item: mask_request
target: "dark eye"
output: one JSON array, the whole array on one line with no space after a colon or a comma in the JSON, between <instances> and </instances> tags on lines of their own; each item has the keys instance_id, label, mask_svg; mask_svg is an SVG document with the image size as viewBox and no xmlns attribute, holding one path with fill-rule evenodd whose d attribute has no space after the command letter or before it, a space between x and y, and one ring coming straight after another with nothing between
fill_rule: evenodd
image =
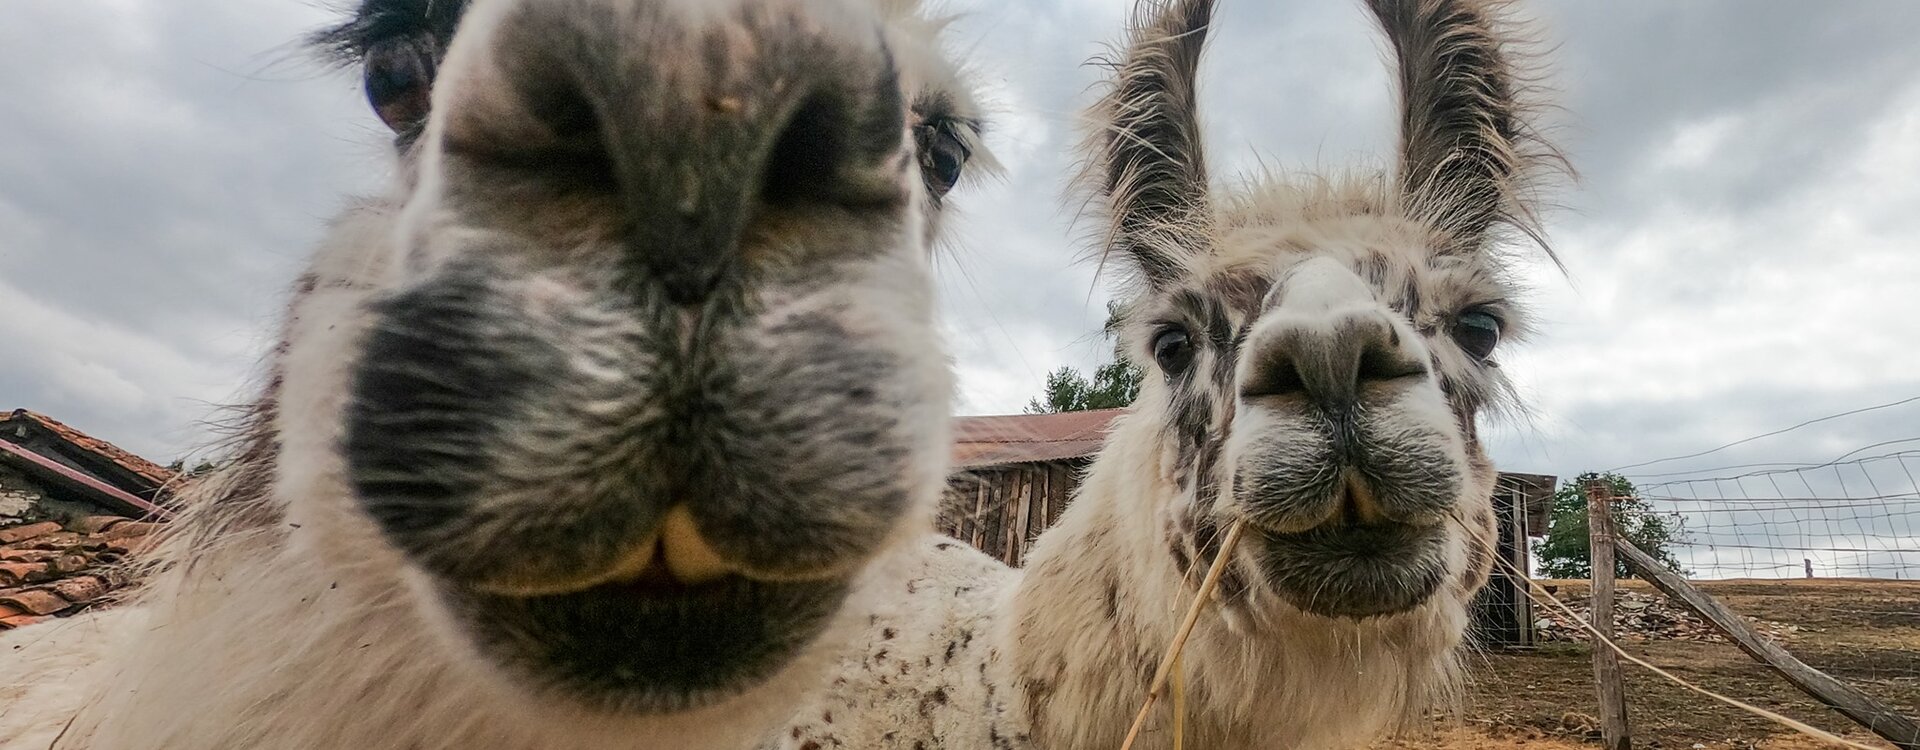
<instances>
[{"instance_id":1,"label":"dark eye","mask_svg":"<svg viewBox=\"0 0 1920 750\"><path fill-rule=\"evenodd\" d=\"M1477 360L1484 360L1491 355L1500 340L1501 326L1499 319L1489 313L1479 310L1470 310L1458 315L1451 329L1451 335L1467 354Z\"/></svg>"},{"instance_id":2,"label":"dark eye","mask_svg":"<svg viewBox=\"0 0 1920 750\"><path fill-rule=\"evenodd\" d=\"M918 134L921 167L928 190L937 198L944 197L957 183L968 160L971 156L971 149L953 128L963 126L950 122L943 122L938 124L922 126Z\"/></svg>"},{"instance_id":3,"label":"dark eye","mask_svg":"<svg viewBox=\"0 0 1920 750\"><path fill-rule=\"evenodd\" d=\"M1192 364L1194 352L1188 332L1181 328L1164 328L1157 333L1151 343L1153 359L1166 374L1175 375L1182 373Z\"/></svg>"},{"instance_id":4,"label":"dark eye","mask_svg":"<svg viewBox=\"0 0 1920 750\"><path fill-rule=\"evenodd\" d=\"M414 39L402 39L375 45L369 49L364 59L364 86L370 104L382 121L398 134L415 130L423 125L429 112L430 93L434 77L434 63L427 43Z\"/></svg>"}]
</instances>

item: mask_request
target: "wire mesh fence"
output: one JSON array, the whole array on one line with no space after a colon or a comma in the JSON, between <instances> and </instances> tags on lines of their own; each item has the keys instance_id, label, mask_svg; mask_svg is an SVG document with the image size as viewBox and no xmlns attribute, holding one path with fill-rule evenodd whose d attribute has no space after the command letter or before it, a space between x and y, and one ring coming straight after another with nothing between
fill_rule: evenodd
<instances>
[{"instance_id":1,"label":"wire mesh fence","mask_svg":"<svg viewBox=\"0 0 1920 750\"><path fill-rule=\"evenodd\" d=\"M1799 688L1880 735L1867 743L1891 741L1899 748L1920 747L1914 716L1920 709L1920 579L1920 438L1864 440L1826 460L1730 463L1685 470L1654 470L1652 465L1700 457L1788 430L1781 430L1688 456L1649 462L1620 470L1635 492L1627 504L1637 512L1658 514L1679 531L1663 544L1673 566L1636 550L1635 577L1652 580L1661 593L1632 594L1611 607L1596 602L1580 615L1624 627L1629 649L1678 669L1711 661L1711 651L1736 645ZM1771 682L1743 680L1734 671L1706 670L1694 675L1704 688L1745 703L1787 708ZM1908 400L1810 421L1802 425L1915 402ZM1611 494L1614 480L1595 480L1589 493ZM1698 640L1692 651L1674 652L1673 638ZM1596 666L1595 680L1618 681ZM1786 712L1810 720L1829 714ZM1629 676L1627 682L1639 687L1646 678Z\"/></svg>"},{"instance_id":2,"label":"wire mesh fence","mask_svg":"<svg viewBox=\"0 0 1920 750\"><path fill-rule=\"evenodd\" d=\"M1920 449L1920 437L1896 442L1916 446L1888 451L1889 442L1866 446L1826 462L1725 466L1687 472L1629 475L1651 509L1679 520L1684 531L1673 552L1691 578L1794 578L1823 577L1920 579Z\"/></svg>"}]
</instances>

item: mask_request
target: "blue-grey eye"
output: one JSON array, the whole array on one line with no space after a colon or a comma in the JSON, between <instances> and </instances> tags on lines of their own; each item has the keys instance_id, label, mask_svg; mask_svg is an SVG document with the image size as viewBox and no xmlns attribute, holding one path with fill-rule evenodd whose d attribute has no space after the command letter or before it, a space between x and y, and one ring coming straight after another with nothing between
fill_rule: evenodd
<instances>
[{"instance_id":1,"label":"blue-grey eye","mask_svg":"<svg viewBox=\"0 0 1920 750\"><path fill-rule=\"evenodd\" d=\"M1182 374L1192 363L1194 352L1190 336L1184 328L1176 327L1167 327L1157 333L1151 343L1152 356L1163 371L1170 376Z\"/></svg>"},{"instance_id":2,"label":"blue-grey eye","mask_svg":"<svg viewBox=\"0 0 1920 750\"><path fill-rule=\"evenodd\" d=\"M413 131L423 126L428 115L430 94L435 75L435 66L428 43L414 37L375 44L364 57L364 89L370 104L382 121L398 134Z\"/></svg>"},{"instance_id":3,"label":"blue-grey eye","mask_svg":"<svg viewBox=\"0 0 1920 750\"><path fill-rule=\"evenodd\" d=\"M1469 310L1457 316L1451 328L1451 335L1466 353L1476 360L1484 360L1489 357L1498 344L1501 333L1501 322L1497 317L1483 310Z\"/></svg>"},{"instance_id":4,"label":"blue-grey eye","mask_svg":"<svg viewBox=\"0 0 1920 750\"><path fill-rule=\"evenodd\" d=\"M963 168L971 156L971 150L955 129L960 126L950 122L933 125L920 126L916 135L923 178L931 194L937 199L945 196L960 179Z\"/></svg>"}]
</instances>

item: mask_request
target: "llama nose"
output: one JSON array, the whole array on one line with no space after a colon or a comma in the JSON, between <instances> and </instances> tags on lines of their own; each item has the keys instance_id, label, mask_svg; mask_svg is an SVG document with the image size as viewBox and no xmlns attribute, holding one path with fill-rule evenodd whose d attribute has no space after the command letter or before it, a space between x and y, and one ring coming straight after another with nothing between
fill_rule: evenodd
<instances>
[{"instance_id":1,"label":"llama nose","mask_svg":"<svg viewBox=\"0 0 1920 750\"><path fill-rule=\"evenodd\" d=\"M1269 293L1266 311L1250 333L1246 350L1249 355L1239 374L1239 388L1242 398L1300 396L1330 413L1343 414L1352 409L1366 384L1423 376L1428 373L1425 352L1410 333L1404 333L1355 274L1330 259L1319 258L1299 266Z\"/></svg>"},{"instance_id":2,"label":"llama nose","mask_svg":"<svg viewBox=\"0 0 1920 750\"><path fill-rule=\"evenodd\" d=\"M677 305L699 304L742 271L739 246L756 224L798 211L899 206L906 200L905 104L892 60L869 16L822 11L833 2L746 1L716 5L639 0L558 0L482 5L469 25L484 33L463 32L444 65L434 110L441 122L437 145L465 189L498 192L542 202L557 212L598 212L610 238L624 244L632 271Z\"/></svg>"}]
</instances>

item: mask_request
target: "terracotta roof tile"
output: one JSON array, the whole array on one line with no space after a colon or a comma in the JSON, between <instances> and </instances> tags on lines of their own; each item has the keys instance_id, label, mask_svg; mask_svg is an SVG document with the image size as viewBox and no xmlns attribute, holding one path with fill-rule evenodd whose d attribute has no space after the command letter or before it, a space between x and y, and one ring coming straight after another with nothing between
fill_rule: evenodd
<instances>
[{"instance_id":1,"label":"terracotta roof tile","mask_svg":"<svg viewBox=\"0 0 1920 750\"><path fill-rule=\"evenodd\" d=\"M123 516L111 515L94 515L74 520L66 525L68 529L83 534L97 534L114 526L131 520Z\"/></svg>"},{"instance_id":2,"label":"terracotta roof tile","mask_svg":"<svg viewBox=\"0 0 1920 750\"><path fill-rule=\"evenodd\" d=\"M10 563L31 562L42 562L59 557L62 553L56 550L32 550L0 547L0 562Z\"/></svg>"},{"instance_id":3,"label":"terracotta roof tile","mask_svg":"<svg viewBox=\"0 0 1920 750\"><path fill-rule=\"evenodd\" d=\"M177 478L175 472L103 440L95 438L52 418L27 409L15 409L11 414L11 418L30 420L55 433L68 442L102 457L153 483L157 486L163 485Z\"/></svg>"},{"instance_id":4,"label":"terracotta roof tile","mask_svg":"<svg viewBox=\"0 0 1920 750\"><path fill-rule=\"evenodd\" d=\"M62 531L62 527L58 523L47 521L8 528L0 530L0 544L9 545Z\"/></svg>"},{"instance_id":5,"label":"terracotta roof tile","mask_svg":"<svg viewBox=\"0 0 1920 750\"><path fill-rule=\"evenodd\" d=\"M55 592L42 588L0 590L0 604L9 605L36 615L50 615L68 608L73 604Z\"/></svg>"},{"instance_id":6,"label":"terracotta roof tile","mask_svg":"<svg viewBox=\"0 0 1920 750\"><path fill-rule=\"evenodd\" d=\"M13 544L16 548L46 550L64 550L81 544L86 538L79 534L62 530L51 533L40 534Z\"/></svg>"},{"instance_id":7,"label":"terracotta roof tile","mask_svg":"<svg viewBox=\"0 0 1920 750\"><path fill-rule=\"evenodd\" d=\"M44 562L10 562L0 564L0 586L17 586L28 583L35 583L46 580L51 577L48 568L48 564Z\"/></svg>"},{"instance_id":8,"label":"terracotta roof tile","mask_svg":"<svg viewBox=\"0 0 1920 750\"><path fill-rule=\"evenodd\" d=\"M0 544L0 630L23 626L50 616L65 616L109 601L111 593L128 582L125 573L117 566L131 553L147 543L166 524L100 516L72 518L64 528L58 522L44 521L0 530L0 536L16 540Z\"/></svg>"},{"instance_id":9,"label":"terracotta roof tile","mask_svg":"<svg viewBox=\"0 0 1920 750\"><path fill-rule=\"evenodd\" d=\"M96 576L74 576L49 585L47 589L58 595L71 604L84 604L99 598L108 592L109 586L107 579Z\"/></svg>"},{"instance_id":10,"label":"terracotta roof tile","mask_svg":"<svg viewBox=\"0 0 1920 750\"><path fill-rule=\"evenodd\" d=\"M31 625L52 618L43 616L38 616L26 613L7 616L0 616L0 631Z\"/></svg>"},{"instance_id":11,"label":"terracotta roof tile","mask_svg":"<svg viewBox=\"0 0 1920 750\"><path fill-rule=\"evenodd\" d=\"M92 535L97 538L110 541L144 536L160 529L162 525L158 522L128 521L123 523L115 524L98 533Z\"/></svg>"},{"instance_id":12,"label":"terracotta roof tile","mask_svg":"<svg viewBox=\"0 0 1920 750\"><path fill-rule=\"evenodd\" d=\"M46 564L50 574L57 576L65 576L83 572L93 565L93 561L87 555L70 552L57 558Z\"/></svg>"}]
</instances>

